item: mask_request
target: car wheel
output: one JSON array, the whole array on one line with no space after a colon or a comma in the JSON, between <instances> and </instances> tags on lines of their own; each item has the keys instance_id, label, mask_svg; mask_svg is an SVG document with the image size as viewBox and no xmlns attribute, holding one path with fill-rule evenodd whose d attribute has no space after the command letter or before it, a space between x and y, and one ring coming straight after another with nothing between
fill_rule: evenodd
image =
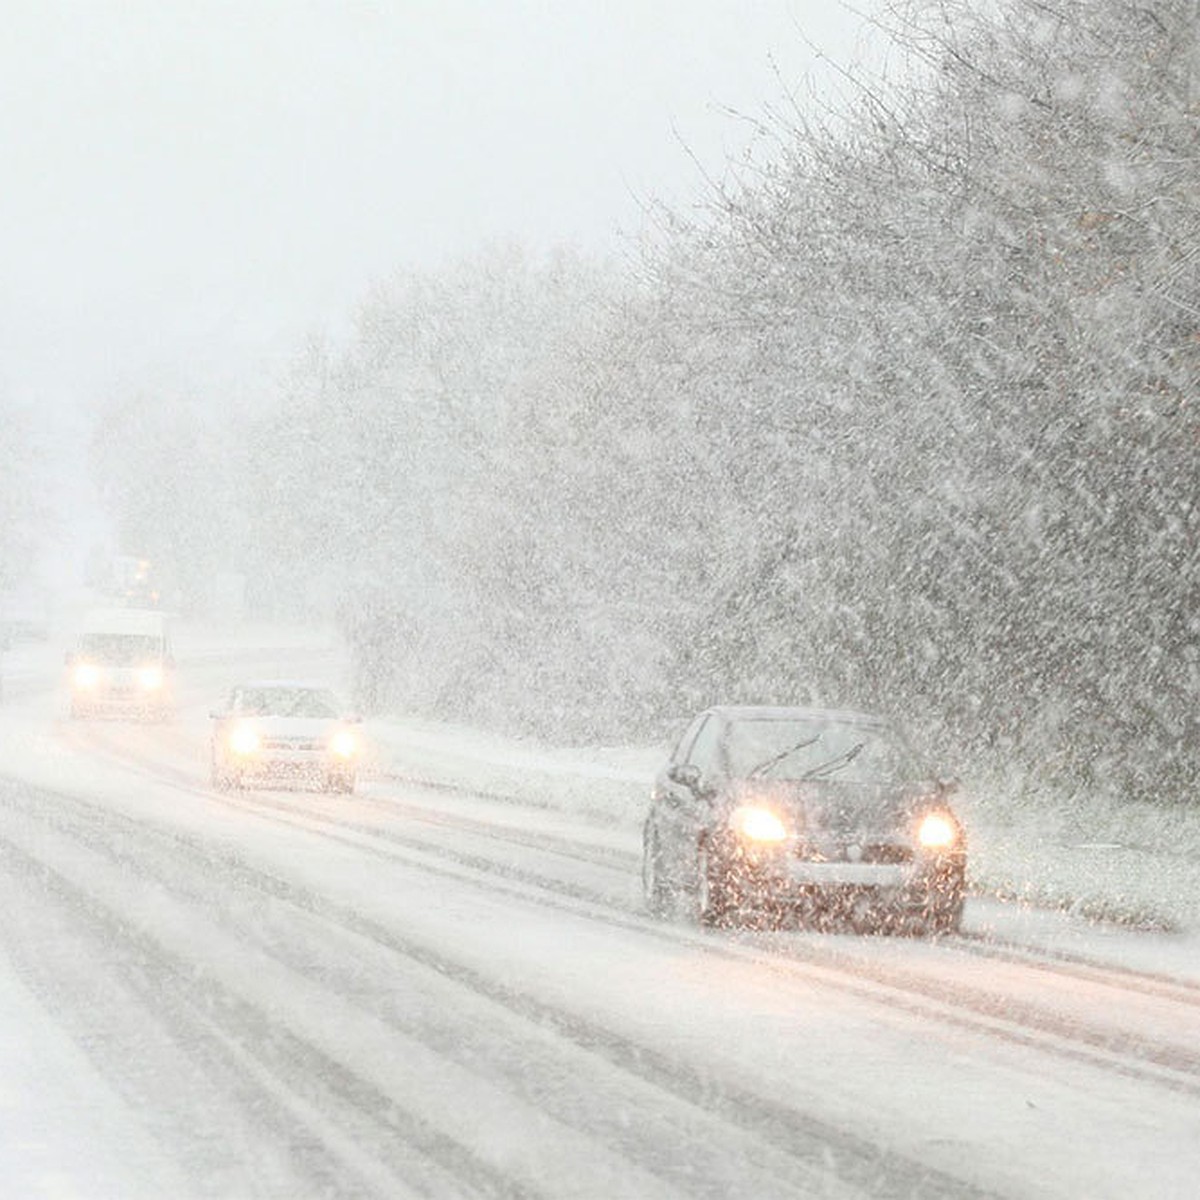
<instances>
[{"instance_id":1,"label":"car wheel","mask_svg":"<svg viewBox=\"0 0 1200 1200\"><path fill-rule=\"evenodd\" d=\"M229 772L222 769L214 762L211 769L211 782L214 789L222 791L228 791L232 785L232 778Z\"/></svg>"},{"instance_id":2,"label":"car wheel","mask_svg":"<svg viewBox=\"0 0 1200 1200\"><path fill-rule=\"evenodd\" d=\"M215 745L210 748L210 772L211 786L217 790L227 790L230 786L230 777L228 771L223 768L219 759Z\"/></svg>"},{"instance_id":3,"label":"car wheel","mask_svg":"<svg viewBox=\"0 0 1200 1200\"><path fill-rule=\"evenodd\" d=\"M730 887L721 862L711 854L707 843L701 843L697 850L695 888L695 913L699 924L710 927L722 926L728 923L732 909Z\"/></svg>"},{"instance_id":4,"label":"car wheel","mask_svg":"<svg viewBox=\"0 0 1200 1200\"><path fill-rule=\"evenodd\" d=\"M958 933L960 929L964 903L963 897L959 896L948 903L943 903L932 908L927 921L928 932L935 935Z\"/></svg>"},{"instance_id":5,"label":"car wheel","mask_svg":"<svg viewBox=\"0 0 1200 1200\"><path fill-rule=\"evenodd\" d=\"M648 826L643 839L642 879L644 901L647 910L653 917L664 917L668 915L672 904L671 893L662 872L661 848L657 832Z\"/></svg>"}]
</instances>

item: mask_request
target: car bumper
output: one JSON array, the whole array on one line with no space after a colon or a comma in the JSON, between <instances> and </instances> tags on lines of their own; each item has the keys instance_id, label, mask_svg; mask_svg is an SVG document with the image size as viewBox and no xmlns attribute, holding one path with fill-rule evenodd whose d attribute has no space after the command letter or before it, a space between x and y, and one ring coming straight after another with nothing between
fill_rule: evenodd
<instances>
[{"instance_id":1,"label":"car bumper","mask_svg":"<svg viewBox=\"0 0 1200 1200\"><path fill-rule=\"evenodd\" d=\"M241 779L284 784L289 783L317 783L332 779L341 780L352 780L357 772L354 762L322 756L283 753L276 755L250 757L230 760L225 763L225 769Z\"/></svg>"},{"instance_id":2,"label":"car bumper","mask_svg":"<svg viewBox=\"0 0 1200 1200\"><path fill-rule=\"evenodd\" d=\"M916 913L959 903L965 890L965 854L951 853L939 855L916 854L910 861L899 863L869 863L845 861L815 861L787 855L738 856L730 865L734 889L748 906L787 906L834 909L866 906L874 909Z\"/></svg>"},{"instance_id":3,"label":"car bumper","mask_svg":"<svg viewBox=\"0 0 1200 1200\"><path fill-rule=\"evenodd\" d=\"M911 885L915 873L912 868L896 865L829 862L789 862L781 873L781 884L805 888L848 887L867 887L879 889L901 889Z\"/></svg>"},{"instance_id":4,"label":"car bumper","mask_svg":"<svg viewBox=\"0 0 1200 1200\"><path fill-rule=\"evenodd\" d=\"M139 692L101 691L103 692L75 693L71 699L71 714L77 716L155 718L160 717L172 711L173 707L170 697L161 694L151 695Z\"/></svg>"}]
</instances>

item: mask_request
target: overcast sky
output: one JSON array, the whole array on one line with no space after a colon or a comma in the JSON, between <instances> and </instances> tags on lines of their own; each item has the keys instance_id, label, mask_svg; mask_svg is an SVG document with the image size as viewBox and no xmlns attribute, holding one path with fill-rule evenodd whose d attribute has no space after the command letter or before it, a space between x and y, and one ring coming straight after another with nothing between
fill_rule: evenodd
<instances>
[{"instance_id":1,"label":"overcast sky","mask_svg":"<svg viewBox=\"0 0 1200 1200\"><path fill-rule=\"evenodd\" d=\"M4 20L0 59L0 390L26 405L87 404L89 396L162 378L186 385L249 370L291 351L308 331L342 334L370 284L408 266L429 266L498 238L514 238L537 250L569 242L595 252L620 253L651 197L686 207L702 194L700 167L715 175L752 140L752 127L725 110L754 115L820 70L814 46L841 63L864 57L871 45L865 19L830 0L154 0L0 0ZM858 13L876 11L876 0L859 0Z\"/></svg>"}]
</instances>

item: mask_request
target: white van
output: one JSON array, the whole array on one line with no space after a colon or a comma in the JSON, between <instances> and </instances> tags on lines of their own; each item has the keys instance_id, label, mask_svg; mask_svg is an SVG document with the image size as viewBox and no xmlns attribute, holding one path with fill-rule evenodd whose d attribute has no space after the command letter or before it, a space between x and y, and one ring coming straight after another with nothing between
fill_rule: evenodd
<instances>
[{"instance_id":1,"label":"white van","mask_svg":"<svg viewBox=\"0 0 1200 1200\"><path fill-rule=\"evenodd\" d=\"M127 716L149 720L168 718L174 711L174 663L166 614L156 610L114 609L97 611L87 614L75 649L66 655L70 698L69 711L72 718L99 716Z\"/></svg>"}]
</instances>

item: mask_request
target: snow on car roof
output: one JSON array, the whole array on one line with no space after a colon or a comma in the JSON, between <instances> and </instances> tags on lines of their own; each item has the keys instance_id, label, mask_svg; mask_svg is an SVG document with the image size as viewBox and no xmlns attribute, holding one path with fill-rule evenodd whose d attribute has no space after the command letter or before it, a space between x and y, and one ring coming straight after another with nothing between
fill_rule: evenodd
<instances>
[{"instance_id":1,"label":"snow on car roof","mask_svg":"<svg viewBox=\"0 0 1200 1200\"><path fill-rule=\"evenodd\" d=\"M167 623L167 615L160 610L152 609L113 608L92 610L85 614L83 625L83 633L132 634L144 634L162 636Z\"/></svg>"},{"instance_id":2,"label":"snow on car roof","mask_svg":"<svg viewBox=\"0 0 1200 1200\"><path fill-rule=\"evenodd\" d=\"M241 682L235 686L240 689L279 689L302 690L333 691L330 685L322 682L291 679L254 679Z\"/></svg>"},{"instance_id":3,"label":"snow on car roof","mask_svg":"<svg viewBox=\"0 0 1200 1200\"><path fill-rule=\"evenodd\" d=\"M726 719L835 721L849 723L885 726L889 724L888 720L880 715L852 709L832 709L796 706L768 705L716 705L706 710Z\"/></svg>"}]
</instances>

